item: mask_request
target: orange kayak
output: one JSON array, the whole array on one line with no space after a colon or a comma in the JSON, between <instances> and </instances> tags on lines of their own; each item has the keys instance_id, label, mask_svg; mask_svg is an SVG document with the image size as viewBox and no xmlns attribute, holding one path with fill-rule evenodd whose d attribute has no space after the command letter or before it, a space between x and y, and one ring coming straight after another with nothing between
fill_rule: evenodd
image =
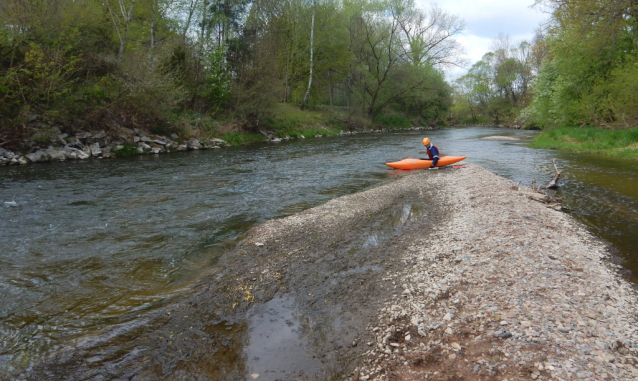
<instances>
[{"instance_id":1,"label":"orange kayak","mask_svg":"<svg viewBox=\"0 0 638 381\"><path fill-rule=\"evenodd\" d=\"M424 160L409 158L396 162L386 163L390 167L398 169L422 169L429 168L432 163L432 160ZM440 167L450 165L464 160L467 156L442 156L437 163L436 167Z\"/></svg>"}]
</instances>

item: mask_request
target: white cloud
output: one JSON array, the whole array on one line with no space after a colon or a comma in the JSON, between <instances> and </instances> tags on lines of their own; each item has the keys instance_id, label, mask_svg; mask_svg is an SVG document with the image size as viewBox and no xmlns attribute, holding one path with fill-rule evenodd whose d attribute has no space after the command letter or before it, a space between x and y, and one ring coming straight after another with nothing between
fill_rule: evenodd
<instances>
[{"instance_id":1,"label":"white cloud","mask_svg":"<svg viewBox=\"0 0 638 381\"><path fill-rule=\"evenodd\" d=\"M508 35L512 42L517 43L523 40L531 40L537 27L547 19L548 15L530 7L534 0L449 0L437 4L448 13L457 15L466 22L466 28L464 34L458 37L458 41L462 44L466 52L465 56L470 66L481 59L483 55L489 51L493 40L501 34ZM447 73L448 78L452 79L464 74L465 70L459 69L449 69ZM414 0L420 8L428 8L432 2L425 0Z\"/></svg>"}]
</instances>

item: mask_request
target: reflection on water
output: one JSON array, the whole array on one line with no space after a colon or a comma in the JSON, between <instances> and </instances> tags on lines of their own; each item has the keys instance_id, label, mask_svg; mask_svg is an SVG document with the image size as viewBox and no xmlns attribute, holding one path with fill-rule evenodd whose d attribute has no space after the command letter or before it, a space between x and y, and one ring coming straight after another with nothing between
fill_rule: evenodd
<instances>
[{"instance_id":1,"label":"reflection on water","mask_svg":"<svg viewBox=\"0 0 638 381\"><path fill-rule=\"evenodd\" d=\"M107 332L119 332L115 327L135 325L169 299L188 292L190 284L212 268L230 244L246 230L269 219L286 216L346 194L356 192L391 180L397 174L383 163L426 154L421 143L424 132L358 135L352 137L298 140L289 142L164 155L0 168L0 348L0 377L21 370L77 340ZM525 145L535 132L477 127L426 132L444 155L466 155L469 161L526 186L535 178L541 185L553 177L552 158L556 158L563 173L562 186L558 193L568 208L596 234L612 243L626 260L628 268L638 271L638 185L638 163L625 161L531 149ZM387 221L378 221L367 237L368 250L391 237L404 224L427 215L423 206L402 204L391 210ZM492 135L516 137L521 140L480 140ZM362 247L348 249L348 255L355 255Z\"/></svg>"},{"instance_id":2,"label":"reflection on water","mask_svg":"<svg viewBox=\"0 0 638 381\"><path fill-rule=\"evenodd\" d=\"M295 379L301 379L305 376L312 376L322 363L307 352L306 348L309 344L305 335L311 333L312 322L308 316L300 316L296 311L293 299L289 296L275 297L263 305L256 306L251 319L247 344L245 348L245 352L247 357L248 379L270 380Z\"/></svg>"},{"instance_id":3,"label":"reflection on water","mask_svg":"<svg viewBox=\"0 0 638 381\"><path fill-rule=\"evenodd\" d=\"M378 247L400 231L400 229L410 222L418 220L421 216L426 215L426 205L417 203L415 204L398 204L392 208L383 218L375 222L371 226L371 231L362 246L364 248Z\"/></svg>"}]
</instances>

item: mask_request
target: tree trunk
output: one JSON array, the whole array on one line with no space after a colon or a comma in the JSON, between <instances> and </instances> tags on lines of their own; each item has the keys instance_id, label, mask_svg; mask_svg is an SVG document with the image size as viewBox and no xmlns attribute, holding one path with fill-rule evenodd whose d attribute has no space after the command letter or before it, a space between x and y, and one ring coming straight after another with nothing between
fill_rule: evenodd
<instances>
[{"instance_id":1,"label":"tree trunk","mask_svg":"<svg viewBox=\"0 0 638 381\"><path fill-rule=\"evenodd\" d=\"M121 61L122 60L126 45L127 42L129 29L132 18L132 13L135 2L135 0L132 0L128 12L125 13L125 10L123 0L120 0L120 5L123 17L125 17L125 23L124 32L120 39L121 43L118 55L118 59Z\"/></svg>"},{"instance_id":2,"label":"tree trunk","mask_svg":"<svg viewBox=\"0 0 638 381\"><path fill-rule=\"evenodd\" d=\"M199 0L192 0L191 3L189 10L189 13L186 25L184 28L182 35L182 42L185 43L186 39L186 35L190 26L193 14L197 6Z\"/></svg>"},{"instance_id":3,"label":"tree trunk","mask_svg":"<svg viewBox=\"0 0 638 381\"><path fill-rule=\"evenodd\" d=\"M155 43L156 21L156 10L153 6L152 17L150 32L151 36L150 48L151 52L149 60L149 70L152 70L153 68L154 63L155 59Z\"/></svg>"},{"instance_id":4,"label":"tree trunk","mask_svg":"<svg viewBox=\"0 0 638 381\"><path fill-rule=\"evenodd\" d=\"M304 110L308 100L309 94L311 87L313 75L313 71L314 37L315 13L315 4L313 0L313 9L311 25L310 51L310 68L309 81L307 89L301 106L301 110Z\"/></svg>"}]
</instances>

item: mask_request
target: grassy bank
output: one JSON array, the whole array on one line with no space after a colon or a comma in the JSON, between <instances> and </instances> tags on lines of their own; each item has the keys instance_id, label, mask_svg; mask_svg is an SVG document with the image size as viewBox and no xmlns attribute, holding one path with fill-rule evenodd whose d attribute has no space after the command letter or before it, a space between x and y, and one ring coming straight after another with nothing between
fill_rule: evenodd
<instances>
[{"instance_id":1,"label":"grassy bank","mask_svg":"<svg viewBox=\"0 0 638 381\"><path fill-rule=\"evenodd\" d=\"M321 136L336 136L345 131L361 131L374 129L398 130L426 124L422 121L412 119L400 114L386 113L382 114L374 121L367 118L352 116L349 109L342 107L317 107L301 111L297 105L289 104L276 104L267 117L263 117L257 122L233 119L229 115L228 119L195 114L182 114L174 118L171 122L174 131L185 137L210 138L220 138L232 145L244 145L268 140L262 133L262 131L273 137L284 138L289 137L293 138Z\"/></svg>"},{"instance_id":2,"label":"grassy bank","mask_svg":"<svg viewBox=\"0 0 638 381\"><path fill-rule=\"evenodd\" d=\"M534 148L559 149L573 152L594 153L602 154L615 157L638 159L638 128L618 130L605 129L589 126L585 127L571 126L565 126L543 131L537 135L535 140L529 145Z\"/></svg>"}]
</instances>

